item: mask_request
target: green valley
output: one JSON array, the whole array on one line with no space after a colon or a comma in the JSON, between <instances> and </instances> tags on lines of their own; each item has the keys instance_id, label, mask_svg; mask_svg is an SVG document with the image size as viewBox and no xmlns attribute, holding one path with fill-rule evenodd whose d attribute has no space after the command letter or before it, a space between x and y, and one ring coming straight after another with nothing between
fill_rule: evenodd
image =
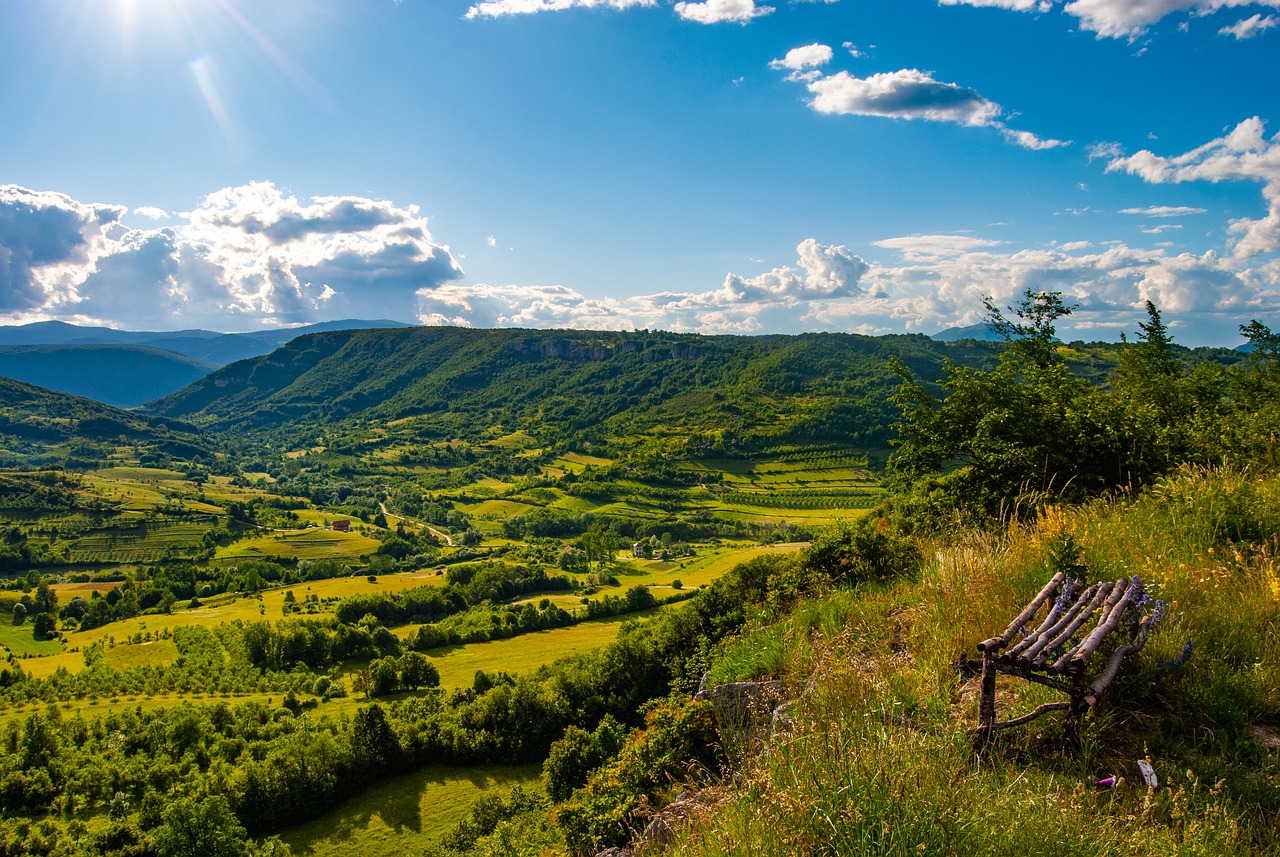
<instances>
[{"instance_id":1,"label":"green valley","mask_svg":"<svg viewBox=\"0 0 1280 857\"><path fill-rule=\"evenodd\" d=\"M625 845L682 854L1022 854L1269 853L1280 839L1280 649L1279 506L1273 426L1280 415L1280 361L1270 329L1245 326L1252 354L1173 345L1154 306L1135 343L1062 345L1053 338L1053 293L1028 296L1004 343L822 334L746 337L677 334L423 328L323 331L297 337L270 354L233 363L135 411L0 379L0 734L0 855L588 854ZM954 664L1058 569L1078 580L1139 578L1162 605L1163 625L1072 744L1049 718L978 748L964 734L976 721L975 689ZM763 713L712 702L720 686L774 695ZM1001 705L1025 714L1049 698L1002 682ZM1135 759L1154 759L1167 781L1159 792L1140 790ZM1041 834L1061 817L1072 829L1052 843Z\"/></svg>"}]
</instances>

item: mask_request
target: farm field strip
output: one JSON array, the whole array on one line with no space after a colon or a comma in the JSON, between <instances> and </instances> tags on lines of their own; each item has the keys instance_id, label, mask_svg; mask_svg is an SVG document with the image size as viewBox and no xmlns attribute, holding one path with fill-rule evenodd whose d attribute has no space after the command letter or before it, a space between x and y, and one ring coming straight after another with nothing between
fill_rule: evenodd
<instances>
[{"instance_id":1,"label":"farm field strip","mask_svg":"<svg viewBox=\"0 0 1280 857\"><path fill-rule=\"evenodd\" d=\"M484 766L470 768L431 767L386 780L341 804L320 818L282 832L281 837L298 857L345 857L354 853L366 857L399 857L420 852L426 847L434 845L460 821L467 817L474 802L486 793L501 792L518 784L529 790L540 791L540 765Z\"/></svg>"},{"instance_id":2,"label":"farm field strip","mask_svg":"<svg viewBox=\"0 0 1280 857\"><path fill-rule=\"evenodd\" d=\"M615 639L623 623L637 618L633 615L590 621L567 627L535 632L511 638L448 648L426 653L440 673L442 687L449 689L471 686L477 669L488 672L503 671L515 674L531 672L544 665L569 656L585 653L606 645Z\"/></svg>"}]
</instances>

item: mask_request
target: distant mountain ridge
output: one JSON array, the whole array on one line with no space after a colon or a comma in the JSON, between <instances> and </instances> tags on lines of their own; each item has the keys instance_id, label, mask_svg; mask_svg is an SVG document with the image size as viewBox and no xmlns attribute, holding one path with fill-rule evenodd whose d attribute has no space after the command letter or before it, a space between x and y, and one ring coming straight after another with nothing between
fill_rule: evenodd
<instances>
[{"instance_id":1,"label":"distant mountain ridge","mask_svg":"<svg viewBox=\"0 0 1280 857\"><path fill-rule=\"evenodd\" d=\"M267 354L298 336L318 332L349 329L400 328L413 326L399 321L346 319L319 323L295 328L285 328L235 333L225 333L199 329L168 331L130 331L104 327L81 326L59 321L47 321L14 326L0 326L0 345L98 345L109 344L143 346L169 351L217 366Z\"/></svg>"},{"instance_id":2,"label":"distant mountain ridge","mask_svg":"<svg viewBox=\"0 0 1280 857\"><path fill-rule=\"evenodd\" d=\"M85 327L58 321L39 322L20 326L0 326L0 375L70 394L88 397L120 408L132 408L178 390L223 365L268 354L300 335L331 330L409 327L404 323L385 320L339 320L301 327L227 334L197 329L161 332L127 331L104 327Z\"/></svg>"},{"instance_id":3,"label":"distant mountain ridge","mask_svg":"<svg viewBox=\"0 0 1280 857\"><path fill-rule=\"evenodd\" d=\"M115 344L71 345L0 345L0 375L68 394L86 397L121 408L132 408L182 388L218 367L213 364L173 352L146 346Z\"/></svg>"},{"instance_id":4,"label":"distant mountain ridge","mask_svg":"<svg viewBox=\"0 0 1280 857\"><path fill-rule=\"evenodd\" d=\"M953 342L968 339L983 342L998 342L1003 340L1000 334L986 322L980 322L972 325L948 328L932 335L931 338L940 342Z\"/></svg>"}]
</instances>

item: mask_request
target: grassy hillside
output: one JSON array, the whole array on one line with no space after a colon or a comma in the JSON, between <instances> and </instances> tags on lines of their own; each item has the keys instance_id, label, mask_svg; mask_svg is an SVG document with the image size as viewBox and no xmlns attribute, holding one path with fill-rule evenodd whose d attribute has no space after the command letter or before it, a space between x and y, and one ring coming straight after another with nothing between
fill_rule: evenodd
<instances>
[{"instance_id":1,"label":"grassy hillside","mask_svg":"<svg viewBox=\"0 0 1280 857\"><path fill-rule=\"evenodd\" d=\"M897 384L886 362L894 354L930 377L935 376L944 355L964 363L991 362L996 350L974 342L943 346L922 337L868 337L828 334L759 337L707 336L655 333L414 328L405 330L346 331L301 337L269 356L228 366L184 390L153 403L149 409L219 429L315 428L355 422L386 424L412 419L415 434L440 439L473 437L494 427L527 432L543 443L572 438L598 443L622 436L698 434L700 444L765 444L804 440L883 443L892 414L886 394Z\"/></svg>"},{"instance_id":2,"label":"grassy hillside","mask_svg":"<svg viewBox=\"0 0 1280 857\"><path fill-rule=\"evenodd\" d=\"M1271 855L1280 847L1280 582L1275 535L1280 529L1280 481L1274 475L1189 469L1162 480L1150 493L1074 508L1047 507L1034 522L997 534L967 533L922 542L923 565L906 577L813 593L786 609L773 598L739 636L722 647L710 669L712 682L781 678L792 724L766 746L731 743L721 771L670 774L651 785L649 806L666 803L685 788L704 789L704 802L678 820L674 855L1224 855ZM1053 714L1006 732L980 750L964 732L977 724L978 683L955 670L957 655L976 656L975 643L1000 631L1053 572L1053 551L1067 533L1083 547L1081 575L1088 581L1138 575L1166 605L1164 623L1085 720L1079 747L1066 743L1060 717ZM559 811L578 818L629 776L626 750ZM1061 695L1037 685L1001 676L997 691L1002 717L1023 714ZM1136 763L1149 760L1160 779L1159 789L1146 788ZM626 825L639 832L654 810L639 808Z\"/></svg>"}]
</instances>

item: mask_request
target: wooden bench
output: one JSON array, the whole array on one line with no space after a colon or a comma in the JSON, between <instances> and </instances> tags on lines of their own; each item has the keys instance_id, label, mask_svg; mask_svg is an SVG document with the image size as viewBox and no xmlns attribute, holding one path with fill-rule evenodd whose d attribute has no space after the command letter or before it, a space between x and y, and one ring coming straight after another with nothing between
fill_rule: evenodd
<instances>
[{"instance_id":1,"label":"wooden bench","mask_svg":"<svg viewBox=\"0 0 1280 857\"><path fill-rule=\"evenodd\" d=\"M983 744L995 730L1021 725L1053 710L1067 711L1065 723L1068 739L1074 741L1079 720L1098 700L1117 675L1125 658L1141 649L1162 616L1163 602L1150 600L1137 576L1092 584L1076 593L1077 583L1059 571L1002 633L977 644L982 661L961 660L965 672L982 674L978 726L968 732ZM1001 673L1053 688L1069 696L1065 701L1047 703L1022 716L996 722L996 676ZM1121 642L1114 648L1102 669L1091 676L1087 666L1108 637L1119 634ZM1030 630L1043 609L1043 618ZM1010 645L1021 632L1022 640Z\"/></svg>"}]
</instances>

